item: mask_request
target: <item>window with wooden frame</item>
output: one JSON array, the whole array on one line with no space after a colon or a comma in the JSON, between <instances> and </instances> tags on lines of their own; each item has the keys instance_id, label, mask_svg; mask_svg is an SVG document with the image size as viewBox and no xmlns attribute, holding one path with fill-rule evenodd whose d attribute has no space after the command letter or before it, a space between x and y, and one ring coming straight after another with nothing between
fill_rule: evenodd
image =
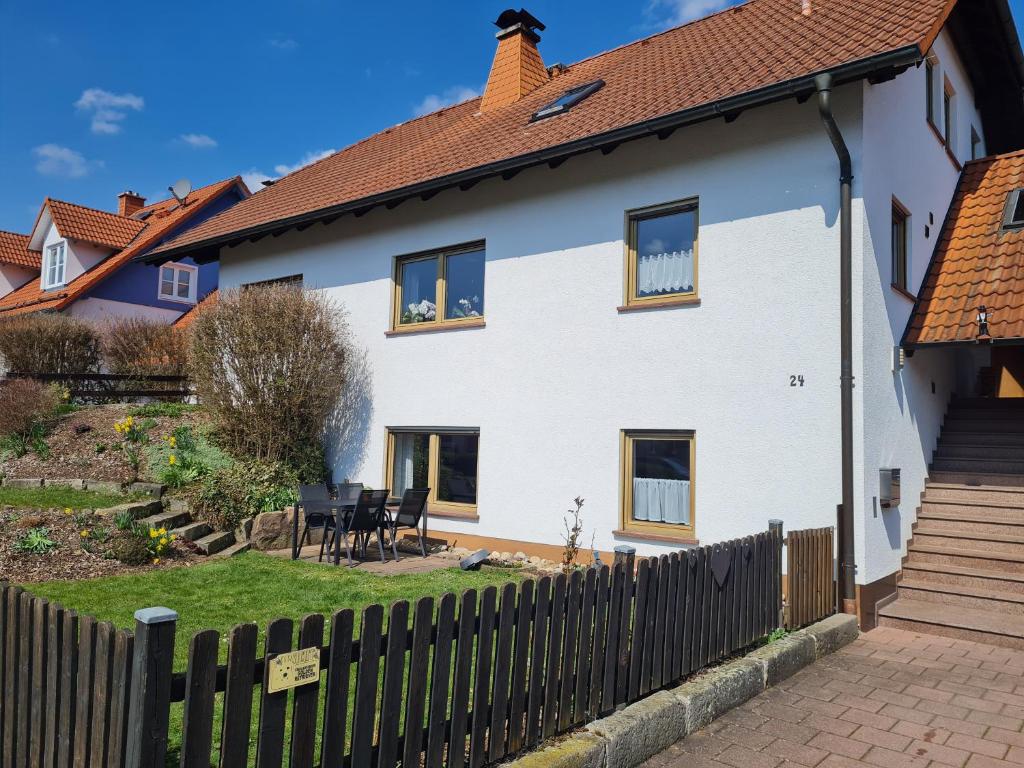
<instances>
[{"instance_id":1,"label":"window with wooden frame","mask_svg":"<svg viewBox=\"0 0 1024 768\"><path fill-rule=\"evenodd\" d=\"M955 138L954 134L955 128L956 106L955 100L956 94L951 84L946 80L944 84L943 93L943 137L946 148L952 152L954 146Z\"/></svg>"},{"instance_id":2,"label":"window with wooden frame","mask_svg":"<svg viewBox=\"0 0 1024 768\"><path fill-rule=\"evenodd\" d=\"M926 116L929 123L935 126L935 97L936 93L935 76L935 66L932 58L928 58L925 62L926 96Z\"/></svg>"},{"instance_id":3,"label":"window with wooden frame","mask_svg":"<svg viewBox=\"0 0 1024 768\"><path fill-rule=\"evenodd\" d=\"M695 198L626 212L626 227L625 307L654 306L695 302L697 297L698 202Z\"/></svg>"},{"instance_id":4,"label":"window with wooden frame","mask_svg":"<svg viewBox=\"0 0 1024 768\"><path fill-rule=\"evenodd\" d=\"M399 257L395 259L392 319L392 331L421 330L462 325L478 325L483 323L484 309L485 243L477 242L459 246Z\"/></svg>"},{"instance_id":5,"label":"window with wooden frame","mask_svg":"<svg viewBox=\"0 0 1024 768\"><path fill-rule=\"evenodd\" d=\"M695 526L694 504L695 496L694 468L696 439L694 431L622 430L621 435L621 528L623 533L668 538L693 538Z\"/></svg>"},{"instance_id":6,"label":"window with wooden frame","mask_svg":"<svg viewBox=\"0 0 1024 768\"><path fill-rule=\"evenodd\" d=\"M908 212L894 197L892 201L891 226L891 242L892 272L891 283L893 287L908 294L908 233L909 229L908 225L910 217Z\"/></svg>"},{"instance_id":7,"label":"window with wooden frame","mask_svg":"<svg viewBox=\"0 0 1024 768\"><path fill-rule=\"evenodd\" d=\"M408 488L429 488L428 509L430 514L475 517L477 506L477 478L479 430L475 428L402 428L389 428L387 438L385 475L392 495L401 496Z\"/></svg>"}]
</instances>

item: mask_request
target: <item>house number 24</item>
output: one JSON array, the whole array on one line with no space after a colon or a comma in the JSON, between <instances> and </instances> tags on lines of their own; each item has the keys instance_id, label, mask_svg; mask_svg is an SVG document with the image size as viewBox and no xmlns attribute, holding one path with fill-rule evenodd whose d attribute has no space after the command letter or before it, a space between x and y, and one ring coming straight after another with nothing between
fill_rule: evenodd
<instances>
[{"instance_id":1,"label":"house number 24","mask_svg":"<svg viewBox=\"0 0 1024 768\"><path fill-rule=\"evenodd\" d=\"M804 387L804 378L802 374L798 375L790 375L790 387Z\"/></svg>"}]
</instances>

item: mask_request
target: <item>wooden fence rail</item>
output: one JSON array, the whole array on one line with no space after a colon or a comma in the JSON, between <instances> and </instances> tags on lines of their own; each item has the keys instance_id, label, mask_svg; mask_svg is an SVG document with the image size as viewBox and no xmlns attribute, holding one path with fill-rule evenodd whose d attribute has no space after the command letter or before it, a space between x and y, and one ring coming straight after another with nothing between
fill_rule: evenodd
<instances>
[{"instance_id":1,"label":"wooden fence rail","mask_svg":"<svg viewBox=\"0 0 1024 768\"><path fill-rule=\"evenodd\" d=\"M786 540L788 588L786 628L795 629L804 626L832 614L835 609L835 591L833 556L833 527L790 531Z\"/></svg>"},{"instance_id":2,"label":"wooden fence rail","mask_svg":"<svg viewBox=\"0 0 1024 768\"><path fill-rule=\"evenodd\" d=\"M180 765L240 768L246 765L337 768L413 766L475 768L494 763L645 696L758 641L781 625L782 537L776 530L655 558L620 558L615 564L445 596L366 607L358 617L350 608L336 612L327 625L320 614L270 622L260 655L255 624L238 625L227 634L227 664L218 665L219 633L208 629L191 637L186 671L173 673L174 614L163 609L140 610L134 635L4 585L0 615L0 734L4 766L162 766L166 756L169 715L180 718ZM298 649L319 648L319 674L294 689L273 692L266 686L269 664L294 648Z\"/></svg>"},{"instance_id":3,"label":"wooden fence rail","mask_svg":"<svg viewBox=\"0 0 1024 768\"><path fill-rule=\"evenodd\" d=\"M67 388L72 399L91 402L96 401L129 400L142 397L185 399L193 394L188 378L181 375L145 375L123 374L81 373L28 373L8 372L4 377L9 380L20 379L30 379L42 382L59 384Z\"/></svg>"}]
</instances>

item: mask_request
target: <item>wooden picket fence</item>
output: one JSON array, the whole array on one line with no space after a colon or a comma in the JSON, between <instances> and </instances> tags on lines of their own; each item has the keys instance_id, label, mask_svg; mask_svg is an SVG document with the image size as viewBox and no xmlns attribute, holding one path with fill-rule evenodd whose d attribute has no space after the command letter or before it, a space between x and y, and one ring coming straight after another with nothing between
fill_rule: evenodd
<instances>
[{"instance_id":1,"label":"wooden picket fence","mask_svg":"<svg viewBox=\"0 0 1024 768\"><path fill-rule=\"evenodd\" d=\"M804 626L832 614L836 608L833 550L834 528L821 528L790 531L786 539L788 587L786 617L786 628L793 629Z\"/></svg>"},{"instance_id":2,"label":"wooden picket fence","mask_svg":"<svg viewBox=\"0 0 1024 768\"><path fill-rule=\"evenodd\" d=\"M227 634L227 665L218 665L220 634L211 629L192 636L186 672L173 673L174 615L151 624L140 610L134 635L50 604L15 587L3 586L0 732L4 766L163 766L171 713L181 717L180 766L239 768L252 764L308 768L479 767L493 763L606 714L755 643L781 625L782 537L777 530L655 558L617 557L615 564L445 596L366 607L358 618L350 608L334 613L325 645L325 618L317 613L299 620L297 648L320 648L320 676L294 690L270 693L263 685L269 662L292 649L295 626L290 618L270 622L260 657L255 624L238 625Z\"/></svg>"}]
</instances>

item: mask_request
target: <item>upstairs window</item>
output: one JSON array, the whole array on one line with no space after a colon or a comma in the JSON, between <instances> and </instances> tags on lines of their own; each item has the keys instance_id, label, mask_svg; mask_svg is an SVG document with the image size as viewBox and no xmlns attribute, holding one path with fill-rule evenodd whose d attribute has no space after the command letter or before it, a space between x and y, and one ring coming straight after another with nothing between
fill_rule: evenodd
<instances>
[{"instance_id":1,"label":"upstairs window","mask_svg":"<svg viewBox=\"0 0 1024 768\"><path fill-rule=\"evenodd\" d=\"M698 206L696 199L632 211L627 214L627 271L626 304L635 306L662 303L678 303L697 298L697 252Z\"/></svg>"},{"instance_id":2,"label":"upstairs window","mask_svg":"<svg viewBox=\"0 0 1024 768\"><path fill-rule=\"evenodd\" d=\"M1007 199L1003 222L1003 229L1018 229L1024 226L1024 189L1017 189L1010 192Z\"/></svg>"},{"instance_id":3,"label":"upstairs window","mask_svg":"<svg viewBox=\"0 0 1024 768\"><path fill-rule=\"evenodd\" d=\"M935 112L935 65L931 59L927 59L925 63L926 91L926 119L934 125L936 113Z\"/></svg>"},{"instance_id":4,"label":"upstairs window","mask_svg":"<svg viewBox=\"0 0 1024 768\"><path fill-rule=\"evenodd\" d=\"M905 208L893 198L892 207L891 230L892 276L892 286L900 291L908 292L908 227L909 215Z\"/></svg>"},{"instance_id":5,"label":"upstairs window","mask_svg":"<svg viewBox=\"0 0 1024 768\"><path fill-rule=\"evenodd\" d=\"M196 303L198 269L194 266L174 263L168 263L160 266L159 297L162 300L186 303Z\"/></svg>"},{"instance_id":6,"label":"upstairs window","mask_svg":"<svg viewBox=\"0 0 1024 768\"><path fill-rule=\"evenodd\" d=\"M43 272L44 278L44 289L62 286L65 282L66 264L66 246L64 242L60 242L48 247L46 253L46 261Z\"/></svg>"},{"instance_id":7,"label":"upstairs window","mask_svg":"<svg viewBox=\"0 0 1024 768\"><path fill-rule=\"evenodd\" d=\"M531 122L564 113L586 98L602 88L604 84L604 80L598 80L593 82L570 89L553 101L547 104L532 115Z\"/></svg>"},{"instance_id":8,"label":"upstairs window","mask_svg":"<svg viewBox=\"0 0 1024 768\"><path fill-rule=\"evenodd\" d=\"M485 248L483 242L397 258L396 258L393 330L402 330L464 324L476 324L483 321L484 307Z\"/></svg>"},{"instance_id":9,"label":"upstairs window","mask_svg":"<svg viewBox=\"0 0 1024 768\"><path fill-rule=\"evenodd\" d=\"M955 92L947 80L943 90L943 136L946 148L952 151L954 144L954 139L955 119L956 115L955 108Z\"/></svg>"},{"instance_id":10,"label":"upstairs window","mask_svg":"<svg viewBox=\"0 0 1024 768\"><path fill-rule=\"evenodd\" d=\"M974 160L978 159L983 156L982 140L976 129L972 125L971 132L971 159Z\"/></svg>"}]
</instances>

